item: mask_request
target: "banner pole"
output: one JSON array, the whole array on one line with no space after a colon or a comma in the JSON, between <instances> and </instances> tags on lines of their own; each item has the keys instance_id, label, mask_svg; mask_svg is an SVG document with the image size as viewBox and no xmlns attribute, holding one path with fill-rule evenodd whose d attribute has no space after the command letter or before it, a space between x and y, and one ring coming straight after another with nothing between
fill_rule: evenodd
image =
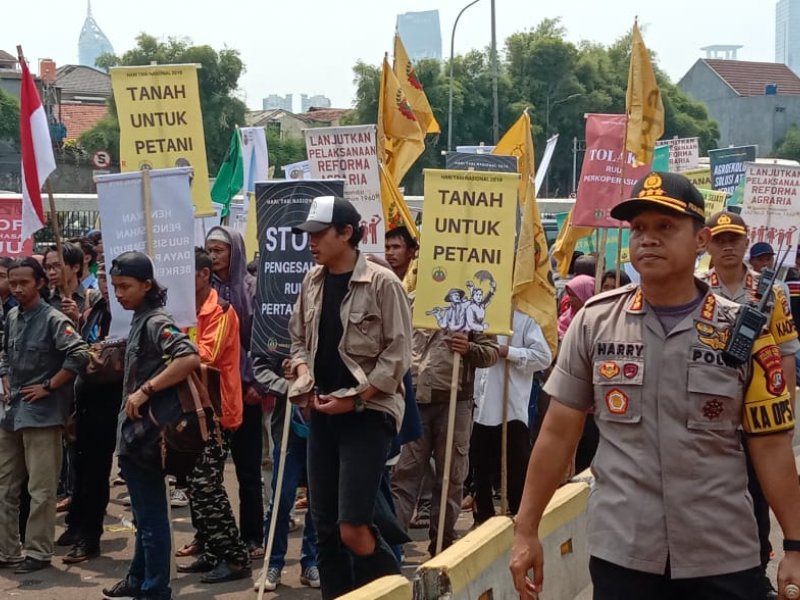
<instances>
[{"instance_id":1,"label":"banner pole","mask_svg":"<svg viewBox=\"0 0 800 600\"><path fill-rule=\"evenodd\" d=\"M258 600L263 600L265 590L264 588L268 570L269 560L271 555L277 523L285 469L285 462L287 451L293 405L289 401L287 397L286 403L277 475L276 484L272 500L271 515L268 535L265 544L265 551L263 564L256 589L258 593Z\"/></svg>"},{"instance_id":2,"label":"banner pole","mask_svg":"<svg viewBox=\"0 0 800 600\"><path fill-rule=\"evenodd\" d=\"M457 398L461 356L458 352L453 352L453 368L450 393L444 465L443 469L438 522L436 546L436 554L441 553L443 544L444 531L446 511L450 480L450 471L451 469Z\"/></svg>"},{"instance_id":3,"label":"banner pole","mask_svg":"<svg viewBox=\"0 0 800 600\"><path fill-rule=\"evenodd\" d=\"M142 196L143 200L146 242L146 253L152 259L154 252L153 222L152 211L152 193L150 173L149 169L142 169Z\"/></svg>"},{"instance_id":4,"label":"banner pole","mask_svg":"<svg viewBox=\"0 0 800 600\"><path fill-rule=\"evenodd\" d=\"M60 287L60 292L63 298L71 298L72 290L67 290L66 283L68 276L68 270L64 255L63 243L60 226L53 194L52 187L49 177L45 181L46 192L48 196L50 215L50 222L53 233L56 246L56 250L62 265L62 283Z\"/></svg>"},{"instance_id":5,"label":"banner pole","mask_svg":"<svg viewBox=\"0 0 800 600\"><path fill-rule=\"evenodd\" d=\"M605 269L605 256L608 239L608 227L603 227L599 245L598 248L598 254L596 263L595 278L595 294L600 292L602 281L602 275Z\"/></svg>"},{"instance_id":6,"label":"banner pole","mask_svg":"<svg viewBox=\"0 0 800 600\"><path fill-rule=\"evenodd\" d=\"M509 391L509 369L508 356L504 360L503 397L501 434L501 496L500 511L503 516L508 515L508 453L507 449L508 443L508 413ZM508 340L510 345L511 338L510 335Z\"/></svg>"}]
</instances>

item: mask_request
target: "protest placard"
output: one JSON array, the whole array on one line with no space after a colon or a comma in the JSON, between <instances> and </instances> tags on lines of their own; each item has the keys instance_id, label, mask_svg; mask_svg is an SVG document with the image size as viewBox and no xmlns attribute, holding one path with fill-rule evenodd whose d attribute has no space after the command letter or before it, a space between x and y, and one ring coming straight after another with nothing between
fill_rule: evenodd
<instances>
[{"instance_id":1,"label":"protest placard","mask_svg":"<svg viewBox=\"0 0 800 600\"><path fill-rule=\"evenodd\" d=\"M708 189L698 188L704 198L705 216L708 217L716 213L725 209L727 194L724 192Z\"/></svg>"},{"instance_id":2,"label":"protest placard","mask_svg":"<svg viewBox=\"0 0 800 600\"><path fill-rule=\"evenodd\" d=\"M456 331L472 331L508 335L510 327L513 268L515 250L518 174L467 171L424 170L426 228L421 240L416 295L413 317L414 327L426 329L446 329Z\"/></svg>"},{"instance_id":3,"label":"protest placard","mask_svg":"<svg viewBox=\"0 0 800 600\"><path fill-rule=\"evenodd\" d=\"M675 138L667 140L661 140L656 143L656 147L663 146L667 146L669 150L669 171L674 172L680 172L697 168L699 161L699 138L693 137L691 138Z\"/></svg>"},{"instance_id":4,"label":"protest placard","mask_svg":"<svg viewBox=\"0 0 800 600\"><path fill-rule=\"evenodd\" d=\"M168 290L167 310L171 313L178 327L188 327L196 324L195 296L194 218L190 190L191 168L175 168L150 171L152 229L154 274L159 284ZM124 252L132 250L146 252L147 235L141 172L101 176L97 178L98 201L105 258L109 269L113 260ZM112 317L110 338L127 338L133 313L122 308L111 292L110 303Z\"/></svg>"},{"instance_id":5,"label":"protest placard","mask_svg":"<svg viewBox=\"0 0 800 600\"><path fill-rule=\"evenodd\" d=\"M32 238L22 239L22 196L17 194L0 194L0 255L13 258L32 255L33 243Z\"/></svg>"},{"instance_id":6,"label":"protest placard","mask_svg":"<svg viewBox=\"0 0 800 600\"><path fill-rule=\"evenodd\" d=\"M749 243L766 242L772 245L780 258L784 259L781 266L794 266L795 249L798 245L798 227L800 223L800 166L795 166L745 163L744 196L741 214L748 226Z\"/></svg>"},{"instance_id":7,"label":"protest placard","mask_svg":"<svg viewBox=\"0 0 800 600\"><path fill-rule=\"evenodd\" d=\"M385 224L380 192L380 177L378 167L375 125L305 129L306 146L311 177L315 179L341 179L345 181L344 197L351 201L362 217L362 224L366 229L366 234L360 249L365 252L383 255L384 251Z\"/></svg>"},{"instance_id":8,"label":"protest placard","mask_svg":"<svg viewBox=\"0 0 800 600\"><path fill-rule=\"evenodd\" d=\"M308 234L292 234L291 227L306 220L313 198L320 196L342 196L344 192L344 180L292 180L261 182L256 183L255 201L257 217L258 240L260 251L259 270L251 352L258 356L288 356L291 342L288 332L288 323L305 274L314 266L315 262L308 247Z\"/></svg>"},{"instance_id":9,"label":"protest placard","mask_svg":"<svg viewBox=\"0 0 800 600\"><path fill-rule=\"evenodd\" d=\"M734 147L710 150L709 156L711 175L711 189L723 191L732 196L745 172L745 163L755 161L757 148L754 144L748 146Z\"/></svg>"},{"instance_id":10,"label":"protest placard","mask_svg":"<svg viewBox=\"0 0 800 600\"><path fill-rule=\"evenodd\" d=\"M573 216L573 224L577 226L604 227L618 227L620 222L610 217L610 210L623 200L627 199L634 184L650 170L650 165L635 166L635 155L631 152L625 150L624 165L621 159L624 146L626 115L588 114L586 121L586 146Z\"/></svg>"},{"instance_id":11,"label":"protest placard","mask_svg":"<svg viewBox=\"0 0 800 600\"><path fill-rule=\"evenodd\" d=\"M703 167L695 169L682 172L681 175L685 176L694 186L698 188L711 189L711 172L709 167Z\"/></svg>"},{"instance_id":12,"label":"protest placard","mask_svg":"<svg viewBox=\"0 0 800 600\"><path fill-rule=\"evenodd\" d=\"M453 170L470 170L494 172L517 172L517 158L513 156L457 152L449 151L445 153L445 161L446 169Z\"/></svg>"},{"instance_id":13,"label":"protest placard","mask_svg":"<svg viewBox=\"0 0 800 600\"><path fill-rule=\"evenodd\" d=\"M110 72L120 128L120 167L123 172L175 167L191 167L193 171L191 192L196 214L202 216L212 214L207 159L197 77L197 65L160 65L154 66L113 67Z\"/></svg>"},{"instance_id":14,"label":"protest placard","mask_svg":"<svg viewBox=\"0 0 800 600\"><path fill-rule=\"evenodd\" d=\"M310 168L310 162L307 160L297 162L285 165L281 167L284 173L284 177L287 179L296 180L311 179Z\"/></svg>"}]
</instances>

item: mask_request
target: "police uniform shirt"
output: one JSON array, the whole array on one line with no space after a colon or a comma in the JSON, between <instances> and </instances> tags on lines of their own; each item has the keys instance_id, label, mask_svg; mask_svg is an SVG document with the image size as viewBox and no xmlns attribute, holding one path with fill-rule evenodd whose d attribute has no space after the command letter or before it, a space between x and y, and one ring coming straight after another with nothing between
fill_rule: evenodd
<instances>
[{"instance_id":1,"label":"police uniform shirt","mask_svg":"<svg viewBox=\"0 0 800 600\"><path fill-rule=\"evenodd\" d=\"M721 357L739 306L711 293L705 283L696 282L704 297L695 310L666 334L654 310L645 303L641 289L634 284L591 298L575 318L564 339L556 366L544 389L554 399L571 408L583 411L593 409L601 438L592 467L597 482L590 497L589 549L592 556L643 572L664 574L669 563L671 577L686 578L719 575L758 566L759 548L739 429L755 435L792 429L793 414L780 365L780 354L769 333L757 340L752 363L737 369L726 366Z\"/></svg>"},{"instance_id":2,"label":"police uniform shirt","mask_svg":"<svg viewBox=\"0 0 800 600\"><path fill-rule=\"evenodd\" d=\"M773 292L768 327L780 350L782 356L793 355L800 351L800 344L789 301L781 285L774 285ZM712 292L739 304L744 304L750 302L756 302L755 293L761 274L751 269L747 269L742 285L736 290L729 290L721 281L715 270L711 268L708 272L697 276L708 284Z\"/></svg>"},{"instance_id":3,"label":"police uniform shirt","mask_svg":"<svg viewBox=\"0 0 800 600\"><path fill-rule=\"evenodd\" d=\"M40 384L56 375L62 368L77 374L81 372L89 361L88 346L79 335L70 319L41 300L26 312L19 307L12 308L7 318L3 358L0 362L0 375L9 377L10 403L2 423L4 429L14 431L27 427L39 427L62 426L66 423L73 399L73 386L71 382L54 389L48 396L32 402L23 401L20 392L21 388L29 385Z\"/></svg>"},{"instance_id":4,"label":"police uniform shirt","mask_svg":"<svg viewBox=\"0 0 800 600\"><path fill-rule=\"evenodd\" d=\"M135 312L131 325L125 355L125 372L123 388L127 393L132 393L166 367L168 360L198 353L197 349L188 336L176 327L172 318L164 308L146 308Z\"/></svg>"}]
</instances>

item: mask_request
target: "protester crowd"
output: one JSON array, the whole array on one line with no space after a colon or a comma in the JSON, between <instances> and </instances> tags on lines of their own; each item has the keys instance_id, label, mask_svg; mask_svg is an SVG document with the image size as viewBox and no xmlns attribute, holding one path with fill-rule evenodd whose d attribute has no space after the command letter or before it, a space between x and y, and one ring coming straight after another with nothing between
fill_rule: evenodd
<instances>
[{"instance_id":1,"label":"protester crowd","mask_svg":"<svg viewBox=\"0 0 800 600\"><path fill-rule=\"evenodd\" d=\"M69 547L61 562L72 565L98 557L115 455L119 482L127 485L136 529L134 553L126 578L103 592L105 598L171 599L167 472L176 475L176 488L187 495L195 539L176 551L179 573L200 574L200 582L211 584L251 577L253 561L263 559L266 533L278 502L274 540L263 578L266 591L280 586L298 487L307 484L309 509L305 516L300 565L302 582L332 599L384 575L400 573L409 527L428 527L430 555L456 541L456 522L461 510L471 510L476 526L495 515L503 479L507 480L507 512L520 512L529 458L550 400L541 388L555 360L539 322L515 309L510 337L479 332L414 329L410 321L416 295L411 284L418 242L404 226L387 231L385 259L361 254L362 218L348 201L331 197L316 198L306 221L294 224L294 233L307 235L316 266L306 275L289 325L292 347L285 357L251 352L256 280L248 269L243 237L231 227L213 227L195 254L197 326L181 331L164 308L168 291L157 282L152 261L143 253L125 252L106 263L100 231L46 249L42 255L13 259L0 256L0 292L3 313L2 374L3 396L0 442L0 567L21 575L49 567L57 546ZM751 300L763 268L774 266L775 251L766 244L755 244L746 263L747 225L737 214L723 212L709 218L711 268L699 276L714 292L736 303ZM574 254L567 280L559 282L558 338L569 344L577 322L583 328L584 307L611 295L636 289L625 272L605 271L596 285L597 256ZM792 395L800 345L791 319L800 312L800 253L797 265L775 289L771 328ZM168 422L187 388L213 408L197 418L203 447L181 455L153 423ZM764 570L769 559L769 506L748 457L749 489L757 522L761 559L759 574L764 597L775 597ZM591 465L600 439L592 405L580 407L587 416L567 468L556 477L560 483ZM460 354L452 462L447 491L442 489L454 353ZM264 507L262 422L267 405L273 441L272 500ZM126 345L108 340L111 324L109 292L133 315ZM238 512L228 499L223 474L230 453L239 487ZM507 474L501 474L502 422L507 421ZM56 540L56 511L66 511L65 530ZM285 461L281 497L275 497L279 461ZM444 531L439 531L441 496L446 493ZM285 455L278 449L287 434Z\"/></svg>"}]
</instances>

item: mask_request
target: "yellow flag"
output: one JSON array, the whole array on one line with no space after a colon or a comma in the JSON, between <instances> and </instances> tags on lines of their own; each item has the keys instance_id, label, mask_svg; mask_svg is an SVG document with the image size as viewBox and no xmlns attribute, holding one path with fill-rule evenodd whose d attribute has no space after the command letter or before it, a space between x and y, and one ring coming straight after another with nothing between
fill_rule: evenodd
<instances>
[{"instance_id":1,"label":"yellow flag","mask_svg":"<svg viewBox=\"0 0 800 600\"><path fill-rule=\"evenodd\" d=\"M411 106L404 93L396 76L389 66L388 59L384 57L379 99L378 122L378 135L379 157L383 160L387 170L398 185L411 166L424 150L424 134Z\"/></svg>"},{"instance_id":2,"label":"yellow flag","mask_svg":"<svg viewBox=\"0 0 800 600\"><path fill-rule=\"evenodd\" d=\"M571 209L565 222L553 246L552 256L557 262L557 269L561 277L567 277L571 261L578 241L582 238L591 235L595 230L590 227L576 227L572 225L573 208Z\"/></svg>"},{"instance_id":3,"label":"yellow flag","mask_svg":"<svg viewBox=\"0 0 800 600\"><path fill-rule=\"evenodd\" d=\"M513 296L516 308L529 315L539 324L543 331L554 356L557 349L557 312L555 288L547 248L547 242L535 196L534 178L535 174L534 153L530 118L526 110L515 124L509 129L496 146L492 154L517 156L520 179L518 193L522 211L522 221L517 243L516 258L513 281Z\"/></svg>"},{"instance_id":4,"label":"yellow flag","mask_svg":"<svg viewBox=\"0 0 800 600\"><path fill-rule=\"evenodd\" d=\"M655 143L664 133L664 109L660 93L648 52L640 33L637 22L633 26L631 56L626 101L626 111L628 115L626 149L634 153L639 164L651 164Z\"/></svg>"},{"instance_id":5,"label":"yellow flag","mask_svg":"<svg viewBox=\"0 0 800 600\"><path fill-rule=\"evenodd\" d=\"M401 226L405 226L414 239L418 239L418 231L414 220L402 194L382 163L379 166L381 198L387 232Z\"/></svg>"},{"instance_id":6,"label":"yellow flag","mask_svg":"<svg viewBox=\"0 0 800 600\"><path fill-rule=\"evenodd\" d=\"M422 85L418 79L415 70L398 33L396 33L394 44L394 72L400 84L402 89L409 101L419 122L423 133L430 134L437 134L442 131L434 115Z\"/></svg>"}]
</instances>

